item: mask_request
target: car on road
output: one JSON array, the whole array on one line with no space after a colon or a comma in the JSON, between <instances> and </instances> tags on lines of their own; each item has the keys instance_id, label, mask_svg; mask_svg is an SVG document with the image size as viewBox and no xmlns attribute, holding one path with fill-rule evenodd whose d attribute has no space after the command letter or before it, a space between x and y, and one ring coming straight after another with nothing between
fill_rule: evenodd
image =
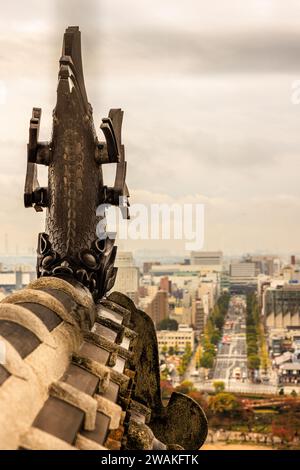
<instances>
[{"instance_id":1,"label":"car on road","mask_svg":"<svg viewBox=\"0 0 300 470\"><path fill-rule=\"evenodd\" d=\"M233 376L236 380L240 380L241 378L241 369L238 367L236 367L233 371Z\"/></svg>"},{"instance_id":2,"label":"car on road","mask_svg":"<svg viewBox=\"0 0 300 470\"><path fill-rule=\"evenodd\" d=\"M190 377L199 377L199 371L195 370L193 371L192 371L190 375L192 376Z\"/></svg>"},{"instance_id":3,"label":"car on road","mask_svg":"<svg viewBox=\"0 0 300 470\"><path fill-rule=\"evenodd\" d=\"M266 384L270 382L270 378L267 376L261 376L261 380L263 384Z\"/></svg>"}]
</instances>

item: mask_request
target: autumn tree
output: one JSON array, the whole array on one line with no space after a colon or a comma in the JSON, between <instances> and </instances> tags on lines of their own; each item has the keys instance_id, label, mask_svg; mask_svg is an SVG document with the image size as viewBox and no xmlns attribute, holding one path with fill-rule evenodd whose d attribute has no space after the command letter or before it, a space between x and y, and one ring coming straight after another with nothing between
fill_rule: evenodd
<instances>
[{"instance_id":1,"label":"autumn tree","mask_svg":"<svg viewBox=\"0 0 300 470\"><path fill-rule=\"evenodd\" d=\"M160 384L161 390L161 395L162 399L166 399L170 398L171 394L173 393L174 389L169 381L165 380L161 380Z\"/></svg>"},{"instance_id":2,"label":"autumn tree","mask_svg":"<svg viewBox=\"0 0 300 470\"><path fill-rule=\"evenodd\" d=\"M213 414L231 414L238 409L239 409L240 405L239 401L236 396L230 393L224 392L220 392L222 393L219 393L214 396L210 397L209 403L209 407Z\"/></svg>"},{"instance_id":3,"label":"autumn tree","mask_svg":"<svg viewBox=\"0 0 300 470\"><path fill-rule=\"evenodd\" d=\"M185 381L184 381L179 385L176 387L176 391L184 394L188 394L194 390L194 386L192 382L187 380Z\"/></svg>"}]
</instances>

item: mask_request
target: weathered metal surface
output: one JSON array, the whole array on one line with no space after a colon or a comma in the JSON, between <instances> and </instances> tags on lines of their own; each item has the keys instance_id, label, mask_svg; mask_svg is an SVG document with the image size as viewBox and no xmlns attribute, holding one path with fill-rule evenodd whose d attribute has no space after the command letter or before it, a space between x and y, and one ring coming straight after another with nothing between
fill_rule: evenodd
<instances>
[{"instance_id":1,"label":"weathered metal surface","mask_svg":"<svg viewBox=\"0 0 300 470\"><path fill-rule=\"evenodd\" d=\"M37 272L38 276L61 275L72 276L88 287L96 299L103 297L108 290L112 288L117 271L113 266L116 254L114 242L104 236L101 241L96 235L96 226L105 213L98 209L100 205L119 205L121 200L121 212L128 219L128 190L125 182L126 174L126 162L124 156L124 147L121 142L121 131L123 112L119 109L110 110L109 117L102 120L101 128L105 138L104 143L98 140L94 126L92 108L88 101L84 82L81 52L81 41L79 27L69 27L65 33L59 69L59 77L57 91L57 102L53 114L53 128L51 142L38 142L39 134L41 110L34 107L30 125L28 151L28 159L24 201L26 207L34 206L38 212L47 206L46 232L39 235ZM103 185L102 164L117 163L115 183L113 189ZM48 188L40 188L37 178L37 164L48 165Z\"/></svg>"},{"instance_id":2,"label":"weathered metal surface","mask_svg":"<svg viewBox=\"0 0 300 470\"><path fill-rule=\"evenodd\" d=\"M163 406L161 398L159 359L156 335L153 323L147 314L137 309L131 299L121 293L113 292L107 299L131 311L130 326L137 334L134 354L132 360L135 373L135 387L131 398L144 405L150 412L149 426L153 432L155 437L168 446L178 445L185 449L199 449L203 444L207 436L208 426L205 414L201 407L191 398L179 393L173 393L167 407ZM128 448L137 445L138 436L149 445L150 434L142 427L134 425L128 440ZM144 445L140 441L139 446Z\"/></svg>"},{"instance_id":3,"label":"weathered metal surface","mask_svg":"<svg viewBox=\"0 0 300 470\"><path fill-rule=\"evenodd\" d=\"M0 368L0 448L5 449L145 449L198 449L206 438L207 426L205 415L197 403L182 394L173 394L167 407L161 402L158 348L153 322L145 313L137 309L129 298L120 293L106 294L113 286L116 270L113 265L116 253L113 239L96 237L96 224L104 212L96 208L101 204L118 205L121 197L123 217L128 217L128 190L125 183L126 165L121 137L122 110L112 110L100 125L105 137L105 142L98 141L94 128L91 106L88 102L84 83L81 56L80 33L78 27L69 27L65 33L62 56L60 63L57 102L53 116L53 132L51 142L39 142L40 109L34 108L30 126L27 170L24 201L26 207L32 206L38 211L47 208L46 232L39 235L37 270L38 279L22 290L4 299L0 304L0 337L7 347L7 360ZM115 184L112 189L103 185L101 164L117 162ZM47 165L49 169L48 188L40 188L37 179L37 164Z\"/></svg>"}]
</instances>

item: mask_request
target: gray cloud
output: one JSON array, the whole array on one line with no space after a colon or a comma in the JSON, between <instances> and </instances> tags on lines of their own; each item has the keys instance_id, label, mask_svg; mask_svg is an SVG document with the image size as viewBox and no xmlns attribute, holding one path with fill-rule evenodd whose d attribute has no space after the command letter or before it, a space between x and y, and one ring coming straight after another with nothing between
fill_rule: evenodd
<instances>
[{"instance_id":1,"label":"gray cloud","mask_svg":"<svg viewBox=\"0 0 300 470\"><path fill-rule=\"evenodd\" d=\"M209 32L195 31L191 32L185 31L171 31L154 28L154 30L144 30L136 29L132 32L116 31L110 37L106 37L102 46L102 52L113 68L122 65L134 62L134 69L141 65L143 72L151 71L154 65L160 65L160 73L177 73L200 74L223 73L248 73L299 72L300 68L300 31L281 30L280 34L276 31L232 32Z\"/></svg>"},{"instance_id":2,"label":"gray cloud","mask_svg":"<svg viewBox=\"0 0 300 470\"><path fill-rule=\"evenodd\" d=\"M142 2L135 0L96 1L60 0L55 2L30 0L23 5L13 0L1 10L0 80L7 85L7 102L0 107L0 153L1 163L0 186L0 209L1 217L0 250L3 250L3 234L8 232L13 244L21 242L24 249L35 244L36 233L44 220L32 211L23 209L22 202L29 120L32 106L43 106L41 138L47 140L51 134L51 112L54 105L59 55L64 28L68 25L80 24L82 32L85 72L89 98L94 107L95 123L99 127L101 117L107 114L110 107L121 106L124 110L124 139L127 154L129 186L137 203L142 191L177 201L189 195L197 200L199 194L204 197L208 212L208 246L230 250L249 250L270 245L270 249L296 249L300 227L298 220L300 189L297 178L300 171L299 106L292 106L290 101L291 83L300 76L300 31L298 24L299 3L294 0L238 3L234 0L227 0L226 5L218 0L171 0Z\"/></svg>"}]
</instances>

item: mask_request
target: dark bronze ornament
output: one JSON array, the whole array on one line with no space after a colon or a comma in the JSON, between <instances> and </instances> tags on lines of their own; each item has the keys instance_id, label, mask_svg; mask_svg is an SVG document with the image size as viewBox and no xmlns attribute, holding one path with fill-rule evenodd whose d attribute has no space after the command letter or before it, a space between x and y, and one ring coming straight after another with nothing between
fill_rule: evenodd
<instances>
[{"instance_id":1,"label":"dark bronze ornament","mask_svg":"<svg viewBox=\"0 0 300 470\"><path fill-rule=\"evenodd\" d=\"M116 251L113 240L104 235L101 240L96 237L96 227L101 217L97 211L99 205L108 205L120 206L124 218L129 218L128 207L128 190L125 182L126 174L126 164L123 146L121 140L121 132L123 113L122 109L111 109L108 118L104 118L100 127L105 137L105 141L99 141L95 131L91 106L88 101L84 82L81 52L81 34L78 27L69 27L65 32L59 70L59 77L57 91L57 102L53 114L53 127L51 142L39 142L39 134L41 110L34 107L30 124L24 202L26 207L34 207L37 212L47 208L46 225L46 232L39 234L37 270L37 276L72 276L89 288L96 300L102 297L113 286L117 270L114 266ZM113 188L103 185L102 164L117 163L115 182ZM40 187L37 178L37 164L48 165L48 187Z\"/></svg>"},{"instance_id":2,"label":"dark bronze ornament","mask_svg":"<svg viewBox=\"0 0 300 470\"><path fill-rule=\"evenodd\" d=\"M47 401L34 402L31 427L17 439L14 417L12 431L0 434L0 440L13 448L61 448L70 447L94 449L97 444L108 449L180 450L185 449L195 450L202 446L207 436L207 419L199 404L189 397L174 392L166 408L161 401L159 355L154 324L148 315L136 308L131 299L118 292L105 296L113 287L117 270L114 266L116 251L113 236L108 237L105 228L105 209L111 205L119 207L124 218L128 218L129 195L126 183L126 162L121 137L123 113L120 109L112 109L100 126L106 140L99 141L95 131L91 106L88 102L83 75L80 32L78 27L68 27L65 33L59 71L56 106L53 113L53 128L51 142L39 142L41 110L34 107L30 124L24 201L26 207L33 207L37 211L47 210L45 232L39 234L37 254L37 274L39 278L27 288L2 301L1 318L14 325L3 328L2 334L14 339L11 347L19 347L20 360L37 349L34 364L41 364L29 373L34 374L47 368L45 362L62 364L59 377L56 367L52 366L52 378L50 383L46 374L38 375L31 387L19 380L16 384L30 400L36 383L40 394L42 381L49 395ZM117 166L114 187L108 187L103 184L102 165L114 162ZM48 187L39 187L37 175L37 164L48 165ZM63 344L64 333L60 333L53 340L52 331L60 326L63 331L71 331ZM13 372L0 367L0 384ZM47 341L48 353L39 353L39 344ZM118 416L117 424L110 425Z\"/></svg>"}]
</instances>

